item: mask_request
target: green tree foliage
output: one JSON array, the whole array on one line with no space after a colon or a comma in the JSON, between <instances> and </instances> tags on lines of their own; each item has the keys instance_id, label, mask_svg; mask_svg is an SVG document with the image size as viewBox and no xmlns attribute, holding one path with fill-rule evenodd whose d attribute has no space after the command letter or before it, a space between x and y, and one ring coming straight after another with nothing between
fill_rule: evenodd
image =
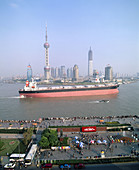
<instances>
[{"instance_id":1,"label":"green tree foliage","mask_svg":"<svg viewBox=\"0 0 139 170\"><path fill-rule=\"evenodd\" d=\"M52 134L52 136L51 134L49 138L50 146L57 146L58 142L58 137L57 136Z\"/></svg>"},{"instance_id":2,"label":"green tree foliage","mask_svg":"<svg viewBox=\"0 0 139 170\"><path fill-rule=\"evenodd\" d=\"M25 145L27 145L31 139L31 138L33 134L33 130L34 129L31 128L27 129L27 131L23 133L23 137L24 137L23 141Z\"/></svg>"},{"instance_id":3,"label":"green tree foliage","mask_svg":"<svg viewBox=\"0 0 139 170\"><path fill-rule=\"evenodd\" d=\"M43 148L47 148L53 146L57 146L59 144L58 135L57 137L57 132L53 130L45 129L42 134L42 137L39 143L39 145Z\"/></svg>"},{"instance_id":4,"label":"green tree foliage","mask_svg":"<svg viewBox=\"0 0 139 170\"><path fill-rule=\"evenodd\" d=\"M43 136L42 137L39 143L39 144L42 148L46 148L49 147L49 142L47 137Z\"/></svg>"},{"instance_id":5,"label":"green tree foliage","mask_svg":"<svg viewBox=\"0 0 139 170\"><path fill-rule=\"evenodd\" d=\"M45 129L42 134L42 136L44 136L48 138L49 138L50 134L50 131L47 129Z\"/></svg>"},{"instance_id":6,"label":"green tree foliage","mask_svg":"<svg viewBox=\"0 0 139 170\"><path fill-rule=\"evenodd\" d=\"M1 138L0 141L0 151L1 151L4 144L5 143L1 141Z\"/></svg>"},{"instance_id":7,"label":"green tree foliage","mask_svg":"<svg viewBox=\"0 0 139 170\"><path fill-rule=\"evenodd\" d=\"M60 142L60 145L63 146L68 146L68 137L64 137L63 139L64 140Z\"/></svg>"}]
</instances>

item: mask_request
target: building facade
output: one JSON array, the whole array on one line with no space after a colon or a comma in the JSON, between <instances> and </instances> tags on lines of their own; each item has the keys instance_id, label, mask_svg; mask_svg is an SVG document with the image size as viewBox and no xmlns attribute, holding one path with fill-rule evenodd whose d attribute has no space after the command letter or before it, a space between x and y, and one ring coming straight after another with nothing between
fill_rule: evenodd
<instances>
[{"instance_id":1,"label":"building facade","mask_svg":"<svg viewBox=\"0 0 139 170\"><path fill-rule=\"evenodd\" d=\"M73 68L71 67L72 68L68 68L67 71L67 78L70 78L68 79L73 78Z\"/></svg>"},{"instance_id":2,"label":"building facade","mask_svg":"<svg viewBox=\"0 0 139 170\"><path fill-rule=\"evenodd\" d=\"M77 65L74 65L73 70L73 81L78 81L79 77L79 69Z\"/></svg>"},{"instance_id":3,"label":"building facade","mask_svg":"<svg viewBox=\"0 0 139 170\"><path fill-rule=\"evenodd\" d=\"M30 82L32 78L32 70L31 65L28 65L27 68L27 80Z\"/></svg>"},{"instance_id":4,"label":"building facade","mask_svg":"<svg viewBox=\"0 0 139 170\"><path fill-rule=\"evenodd\" d=\"M109 65L108 64L105 68L105 80L107 80L112 81L113 79L113 70L111 66Z\"/></svg>"},{"instance_id":5,"label":"building facade","mask_svg":"<svg viewBox=\"0 0 139 170\"><path fill-rule=\"evenodd\" d=\"M56 67L55 70L55 78L58 78L59 76L58 71L58 67Z\"/></svg>"},{"instance_id":6,"label":"building facade","mask_svg":"<svg viewBox=\"0 0 139 170\"><path fill-rule=\"evenodd\" d=\"M99 72L96 70L94 70L93 73L93 78L99 78Z\"/></svg>"},{"instance_id":7,"label":"building facade","mask_svg":"<svg viewBox=\"0 0 139 170\"><path fill-rule=\"evenodd\" d=\"M51 78L55 78L55 71L54 67L51 67Z\"/></svg>"},{"instance_id":8,"label":"building facade","mask_svg":"<svg viewBox=\"0 0 139 170\"><path fill-rule=\"evenodd\" d=\"M70 78L70 68L68 68L67 71L67 78Z\"/></svg>"},{"instance_id":9,"label":"building facade","mask_svg":"<svg viewBox=\"0 0 139 170\"><path fill-rule=\"evenodd\" d=\"M88 76L91 77L93 76L93 54L90 46L90 49L88 53Z\"/></svg>"},{"instance_id":10,"label":"building facade","mask_svg":"<svg viewBox=\"0 0 139 170\"><path fill-rule=\"evenodd\" d=\"M65 66L61 66L61 78L65 78L66 77Z\"/></svg>"}]
</instances>

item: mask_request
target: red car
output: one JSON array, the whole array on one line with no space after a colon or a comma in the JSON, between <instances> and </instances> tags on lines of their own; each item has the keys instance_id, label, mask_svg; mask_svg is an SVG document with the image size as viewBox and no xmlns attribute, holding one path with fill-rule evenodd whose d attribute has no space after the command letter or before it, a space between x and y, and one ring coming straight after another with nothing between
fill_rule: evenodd
<instances>
[{"instance_id":1,"label":"red car","mask_svg":"<svg viewBox=\"0 0 139 170\"><path fill-rule=\"evenodd\" d=\"M75 164L74 167L76 169L81 169L85 168L85 165L81 163L77 164Z\"/></svg>"},{"instance_id":2,"label":"red car","mask_svg":"<svg viewBox=\"0 0 139 170\"><path fill-rule=\"evenodd\" d=\"M52 168L52 164L50 163L45 163L47 164L42 164L41 167L43 169L47 168L45 169L51 169Z\"/></svg>"}]
</instances>

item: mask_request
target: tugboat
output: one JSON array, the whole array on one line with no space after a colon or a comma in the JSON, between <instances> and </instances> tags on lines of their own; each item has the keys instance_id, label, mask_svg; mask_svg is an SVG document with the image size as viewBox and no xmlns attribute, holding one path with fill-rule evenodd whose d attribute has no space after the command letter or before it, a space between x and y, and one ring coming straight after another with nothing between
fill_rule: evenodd
<instances>
[{"instance_id":1,"label":"tugboat","mask_svg":"<svg viewBox=\"0 0 139 170\"><path fill-rule=\"evenodd\" d=\"M109 103L109 100L100 100L99 103Z\"/></svg>"}]
</instances>

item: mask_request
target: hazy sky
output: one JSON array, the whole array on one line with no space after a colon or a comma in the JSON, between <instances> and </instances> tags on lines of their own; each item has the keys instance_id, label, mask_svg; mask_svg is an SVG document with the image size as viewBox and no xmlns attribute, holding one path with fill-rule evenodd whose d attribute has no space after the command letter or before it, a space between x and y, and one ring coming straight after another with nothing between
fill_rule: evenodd
<instances>
[{"instance_id":1,"label":"hazy sky","mask_svg":"<svg viewBox=\"0 0 139 170\"><path fill-rule=\"evenodd\" d=\"M105 65L110 64L113 68L114 72L133 74L139 71L139 0L0 0L0 76L26 75L27 65L31 64L34 74L43 74L43 70L45 63L45 50L43 46L45 39L45 32L46 24L47 22L48 34L48 41L50 45L49 51L50 61L50 66L54 67L64 65L67 67L73 67L76 63L79 67L80 75L87 75L88 65L88 52L91 45L93 53L93 68L95 69L104 71Z\"/></svg>"}]
</instances>

